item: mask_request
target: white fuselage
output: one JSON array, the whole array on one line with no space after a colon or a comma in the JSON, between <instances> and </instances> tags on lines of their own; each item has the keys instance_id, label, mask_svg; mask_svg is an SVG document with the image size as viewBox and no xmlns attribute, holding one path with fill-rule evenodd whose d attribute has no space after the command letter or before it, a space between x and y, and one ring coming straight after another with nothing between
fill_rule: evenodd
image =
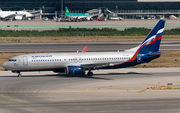
<instances>
[{"instance_id":1,"label":"white fuselage","mask_svg":"<svg viewBox=\"0 0 180 113\"><path fill-rule=\"evenodd\" d=\"M12 61L8 61L5 63L4 64L4 68L6 64L7 66L8 64L7 69L9 69L14 71L19 70L35 70L52 69L56 69L66 67L70 65L73 66L82 66L88 69L93 67L92 64L95 67L99 66L97 65L102 66L104 63L104 66L113 66L116 64L118 64L126 61L131 58L134 54L134 52L84 52L80 52L78 53L48 53L36 54L32 54L22 55L11 58L12 59L13 59Z\"/></svg>"},{"instance_id":2,"label":"white fuselage","mask_svg":"<svg viewBox=\"0 0 180 113\"><path fill-rule=\"evenodd\" d=\"M0 18L13 18L13 17L17 20L22 20L23 16L27 17L31 17L34 16L30 13L26 11L0 11Z\"/></svg>"}]
</instances>

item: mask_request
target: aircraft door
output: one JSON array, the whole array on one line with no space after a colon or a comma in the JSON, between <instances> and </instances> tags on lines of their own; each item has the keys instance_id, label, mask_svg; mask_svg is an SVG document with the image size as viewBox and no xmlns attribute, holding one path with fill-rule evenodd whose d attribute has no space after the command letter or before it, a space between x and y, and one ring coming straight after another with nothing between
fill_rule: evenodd
<instances>
[{"instance_id":1,"label":"aircraft door","mask_svg":"<svg viewBox=\"0 0 180 113\"><path fill-rule=\"evenodd\" d=\"M23 56L23 65L26 66L28 65L28 60L27 56Z\"/></svg>"},{"instance_id":2,"label":"aircraft door","mask_svg":"<svg viewBox=\"0 0 180 113\"><path fill-rule=\"evenodd\" d=\"M74 60L75 63L81 63L82 62L82 58L80 56L79 58L75 57Z\"/></svg>"}]
</instances>

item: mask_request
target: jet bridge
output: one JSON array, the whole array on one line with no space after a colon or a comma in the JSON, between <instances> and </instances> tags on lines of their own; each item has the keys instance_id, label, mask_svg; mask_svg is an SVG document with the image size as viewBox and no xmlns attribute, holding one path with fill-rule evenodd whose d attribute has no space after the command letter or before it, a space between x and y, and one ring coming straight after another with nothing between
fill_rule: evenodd
<instances>
[{"instance_id":1,"label":"jet bridge","mask_svg":"<svg viewBox=\"0 0 180 113\"><path fill-rule=\"evenodd\" d=\"M102 14L102 9L93 9L86 12L88 13L92 16L90 17L100 17L98 16Z\"/></svg>"},{"instance_id":2,"label":"jet bridge","mask_svg":"<svg viewBox=\"0 0 180 113\"><path fill-rule=\"evenodd\" d=\"M102 19L106 19L110 16L115 15L115 13L109 10L107 9L109 8L107 8L101 7L103 8L93 9L86 12L88 13L92 16L90 17L97 17Z\"/></svg>"}]
</instances>

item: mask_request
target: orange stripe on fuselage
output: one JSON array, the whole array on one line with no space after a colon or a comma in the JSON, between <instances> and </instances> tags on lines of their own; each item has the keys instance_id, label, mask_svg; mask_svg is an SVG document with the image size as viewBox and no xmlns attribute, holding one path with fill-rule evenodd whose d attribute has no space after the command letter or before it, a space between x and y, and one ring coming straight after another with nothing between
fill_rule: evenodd
<instances>
[{"instance_id":1,"label":"orange stripe on fuselage","mask_svg":"<svg viewBox=\"0 0 180 113\"><path fill-rule=\"evenodd\" d=\"M132 62L135 61L136 58L139 52L139 49L138 49L132 58L126 61L126 62L118 63L120 64L116 64L114 65L119 65L123 64L127 62Z\"/></svg>"},{"instance_id":2,"label":"orange stripe on fuselage","mask_svg":"<svg viewBox=\"0 0 180 113\"><path fill-rule=\"evenodd\" d=\"M140 49L138 49L132 58L127 61L131 62L135 61L136 58L138 54Z\"/></svg>"}]
</instances>

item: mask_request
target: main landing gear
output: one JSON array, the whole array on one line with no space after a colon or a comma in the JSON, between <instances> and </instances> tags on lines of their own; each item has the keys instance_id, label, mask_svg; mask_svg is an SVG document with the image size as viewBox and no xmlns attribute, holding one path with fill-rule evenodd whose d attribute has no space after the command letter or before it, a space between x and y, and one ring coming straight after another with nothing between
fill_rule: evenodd
<instances>
[{"instance_id":1,"label":"main landing gear","mask_svg":"<svg viewBox=\"0 0 180 113\"><path fill-rule=\"evenodd\" d=\"M88 71L87 76L92 77L93 75L93 71L92 73L90 69L89 72Z\"/></svg>"}]
</instances>

